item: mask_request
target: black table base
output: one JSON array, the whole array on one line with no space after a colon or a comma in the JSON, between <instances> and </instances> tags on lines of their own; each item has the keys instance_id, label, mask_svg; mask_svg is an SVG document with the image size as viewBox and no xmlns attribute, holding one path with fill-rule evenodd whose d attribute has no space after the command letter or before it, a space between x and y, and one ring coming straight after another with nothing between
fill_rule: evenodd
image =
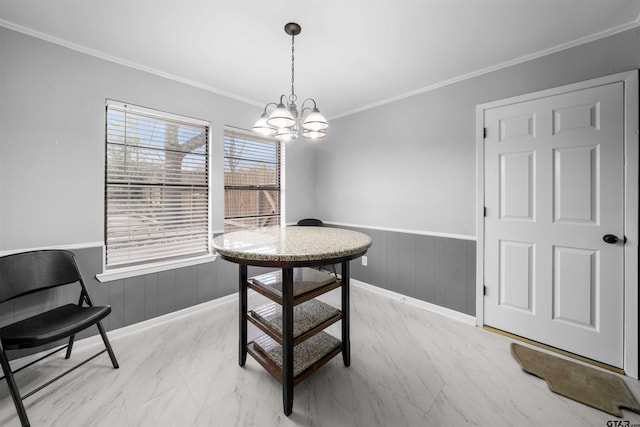
<instances>
[{"instance_id":1,"label":"black table base","mask_svg":"<svg viewBox=\"0 0 640 427\"><path fill-rule=\"evenodd\" d=\"M283 364L282 371L283 405L285 415L289 416L292 412L293 407L294 369L294 343L293 327L294 323L293 308L294 304L293 267L284 267L282 271L283 288L282 293L283 343ZM239 264L239 357L238 362L241 367L245 365L247 356L247 323L248 303L247 298L248 282L247 264ZM345 367L350 365L350 341L349 336L350 332L349 281L349 260L341 261L342 272L341 299L342 333L341 350Z\"/></svg>"}]
</instances>

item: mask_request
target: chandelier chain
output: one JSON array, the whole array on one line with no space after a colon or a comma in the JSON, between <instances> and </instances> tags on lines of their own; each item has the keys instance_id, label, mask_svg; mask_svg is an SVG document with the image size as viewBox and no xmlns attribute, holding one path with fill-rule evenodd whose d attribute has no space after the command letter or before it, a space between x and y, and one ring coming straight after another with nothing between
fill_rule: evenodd
<instances>
[{"instance_id":1,"label":"chandelier chain","mask_svg":"<svg viewBox=\"0 0 640 427\"><path fill-rule=\"evenodd\" d=\"M294 60L295 62L295 57L294 55L295 51L294 44L295 36L293 33L292 35L291 59L291 95L289 96L289 100L291 103L295 103L297 99L297 97L295 94L294 81L295 69Z\"/></svg>"}]
</instances>

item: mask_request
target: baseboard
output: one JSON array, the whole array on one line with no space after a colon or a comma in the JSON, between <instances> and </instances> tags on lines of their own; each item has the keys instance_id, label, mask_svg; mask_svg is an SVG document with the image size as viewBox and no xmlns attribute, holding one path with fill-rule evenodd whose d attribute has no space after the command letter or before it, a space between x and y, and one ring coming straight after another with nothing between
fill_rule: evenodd
<instances>
[{"instance_id":1,"label":"baseboard","mask_svg":"<svg viewBox=\"0 0 640 427\"><path fill-rule=\"evenodd\" d=\"M398 293L359 281L351 278L349 283L360 288L394 300L408 304L415 307L459 321L472 326L476 326L476 318L472 316L450 309L444 307Z\"/></svg>"},{"instance_id":2,"label":"baseboard","mask_svg":"<svg viewBox=\"0 0 640 427\"><path fill-rule=\"evenodd\" d=\"M238 293L232 294L163 315L106 332L110 341L149 329L168 322L206 310L238 299ZM90 348L94 346L103 346L101 335L97 334L74 342L74 350L81 350ZM53 350L49 349L44 351L22 357L11 361L12 369L15 370L32 362Z\"/></svg>"},{"instance_id":3,"label":"baseboard","mask_svg":"<svg viewBox=\"0 0 640 427\"><path fill-rule=\"evenodd\" d=\"M238 294L234 293L229 295L183 309L107 332L109 339L113 340L146 330L174 320L200 312L238 299ZM376 294L455 320L476 327L476 321L475 317L414 298L410 297L353 279L349 279L351 285ZM103 345L100 335L95 335L74 342L74 350L80 350ZM22 357L11 361L11 365L14 370L34 361L51 351L50 349L38 353Z\"/></svg>"}]
</instances>

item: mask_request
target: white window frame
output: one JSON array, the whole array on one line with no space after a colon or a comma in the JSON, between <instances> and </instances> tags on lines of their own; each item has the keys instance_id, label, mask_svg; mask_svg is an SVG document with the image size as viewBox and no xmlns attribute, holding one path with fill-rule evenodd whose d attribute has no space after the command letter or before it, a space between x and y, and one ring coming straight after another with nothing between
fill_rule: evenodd
<instances>
[{"instance_id":1,"label":"white window frame","mask_svg":"<svg viewBox=\"0 0 640 427\"><path fill-rule=\"evenodd\" d=\"M241 135L245 137L249 140L260 141L267 140L277 145L279 149L279 163L278 167L279 175L279 205L280 203L279 221L278 225L282 227L286 225L286 187L285 183L286 171L286 144L273 138L271 138L256 134L248 130L231 126L225 126L223 137L223 148L225 144L224 140L228 134L233 133ZM227 217L226 216L226 206L224 206L223 222L226 228ZM223 153L223 163L226 158L226 153ZM226 188L223 178L223 193Z\"/></svg>"},{"instance_id":2,"label":"white window frame","mask_svg":"<svg viewBox=\"0 0 640 427\"><path fill-rule=\"evenodd\" d=\"M106 112L109 106L128 109L132 111L154 116L158 118L173 121L180 121L208 127L207 146L208 175L207 190L208 209L207 228L207 254L177 259L150 261L143 264L111 268L107 268L106 257L106 239L103 243L102 273L95 276L101 282L105 282L179 268L191 266L213 261L217 258L211 247L211 241L213 236L212 223L212 182L213 170L211 143L212 127L211 122L134 105L107 99L105 111L105 157L106 155L106 127L107 121ZM107 185L105 172L104 188L106 192ZM104 220L106 229L106 208ZM105 194L105 208L106 206L106 193Z\"/></svg>"}]
</instances>

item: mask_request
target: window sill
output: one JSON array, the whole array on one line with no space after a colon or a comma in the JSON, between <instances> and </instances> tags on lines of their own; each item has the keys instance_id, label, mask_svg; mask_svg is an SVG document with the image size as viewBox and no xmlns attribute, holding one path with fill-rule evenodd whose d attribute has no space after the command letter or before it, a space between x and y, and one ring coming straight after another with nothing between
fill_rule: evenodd
<instances>
[{"instance_id":1,"label":"window sill","mask_svg":"<svg viewBox=\"0 0 640 427\"><path fill-rule=\"evenodd\" d=\"M150 274L158 272L187 267L215 261L218 256L210 254L192 258L173 261L168 261L155 263L142 266L128 267L110 270L96 275L96 279L101 283L129 278L132 277Z\"/></svg>"}]
</instances>

